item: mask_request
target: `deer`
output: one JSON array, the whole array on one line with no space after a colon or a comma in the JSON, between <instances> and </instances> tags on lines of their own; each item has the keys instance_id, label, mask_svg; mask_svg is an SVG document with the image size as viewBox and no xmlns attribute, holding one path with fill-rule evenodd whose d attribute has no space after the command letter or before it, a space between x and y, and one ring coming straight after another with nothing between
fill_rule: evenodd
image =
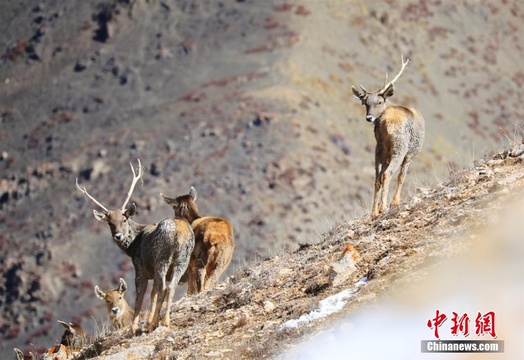
<instances>
[{"instance_id":1,"label":"deer","mask_svg":"<svg viewBox=\"0 0 524 360\"><path fill-rule=\"evenodd\" d=\"M121 208L109 210L87 192L86 187L81 187L76 179L77 189L104 211L93 210L95 219L108 224L110 229L113 241L125 254L131 258L135 271L135 284L136 290L133 323L130 330L132 334L136 334L140 327L140 313L149 280L153 280L151 295L151 306L147 324L148 331L152 331L158 327L160 320L160 312L163 303L167 305L161 324L169 328L170 320L170 310L175 286L188 267L190 256L194 247L194 234L190 225L185 219L177 218L165 218L158 223L148 224L141 224L134 221L131 217L137 212L137 205L133 203L126 209L137 182L143 175L140 159L138 162L138 176L131 163L133 179L126 198Z\"/></svg>"},{"instance_id":2,"label":"deer","mask_svg":"<svg viewBox=\"0 0 524 360\"><path fill-rule=\"evenodd\" d=\"M375 218L388 210L388 190L392 175L398 170L397 188L390 206L397 207L400 202L400 193L411 162L422 148L425 132L425 125L423 115L415 108L392 104L388 99L394 95L394 84L400 77L409 61L409 57L405 62L401 54L401 68L397 75L389 83L387 74L382 88L376 91L370 92L360 85L362 92L352 87L353 94L366 107L366 120L374 124L374 133L376 141L375 156L375 183L371 217Z\"/></svg>"},{"instance_id":3,"label":"deer","mask_svg":"<svg viewBox=\"0 0 524 360\"><path fill-rule=\"evenodd\" d=\"M129 305L124 296L127 289L127 283L120 277L119 286L115 289L110 291L104 292L97 286L95 286L95 293L97 297L105 301L109 317L113 328L117 330L127 327L132 324L134 316L134 312Z\"/></svg>"},{"instance_id":4,"label":"deer","mask_svg":"<svg viewBox=\"0 0 524 360\"><path fill-rule=\"evenodd\" d=\"M86 336L84 331L81 326L73 323L61 321L62 320L57 320L65 329L63 334L61 340L60 344L66 346L72 351L78 351L86 345Z\"/></svg>"},{"instance_id":5,"label":"deer","mask_svg":"<svg viewBox=\"0 0 524 360\"><path fill-rule=\"evenodd\" d=\"M184 195L174 198L167 197L161 194L165 202L173 208L175 214L187 220L192 226L195 236L195 245L186 274L188 283L188 294L192 295L214 287L218 281L219 278L228 266L231 260L235 245L233 228L230 222L222 218L207 216L202 218L196 205L198 194L195 188L191 186L189 194Z\"/></svg>"},{"instance_id":6,"label":"deer","mask_svg":"<svg viewBox=\"0 0 524 360\"><path fill-rule=\"evenodd\" d=\"M30 351L28 355L25 355L20 349L16 348L13 349L16 355L16 359L19 360L37 360L38 358L36 354Z\"/></svg>"},{"instance_id":7,"label":"deer","mask_svg":"<svg viewBox=\"0 0 524 360\"><path fill-rule=\"evenodd\" d=\"M61 339L60 343L51 347L43 354L39 357L36 353L30 352L26 356L19 348L14 348L17 360L35 360L39 359L46 360L46 359L51 360L67 359L80 351L86 344L86 335L81 326L73 323L57 320L65 329Z\"/></svg>"}]
</instances>

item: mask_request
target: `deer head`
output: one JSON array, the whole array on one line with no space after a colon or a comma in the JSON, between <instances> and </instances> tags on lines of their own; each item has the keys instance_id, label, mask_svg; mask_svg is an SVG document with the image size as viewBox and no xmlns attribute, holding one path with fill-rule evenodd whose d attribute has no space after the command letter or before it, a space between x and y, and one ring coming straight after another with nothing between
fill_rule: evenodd
<instances>
[{"instance_id":1,"label":"deer head","mask_svg":"<svg viewBox=\"0 0 524 360\"><path fill-rule=\"evenodd\" d=\"M70 347L84 347L86 338L85 334L81 326L76 324L64 322L65 321L57 320L65 329L61 339L61 344Z\"/></svg>"},{"instance_id":2,"label":"deer head","mask_svg":"<svg viewBox=\"0 0 524 360\"><path fill-rule=\"evenodd\" d=\"M161 195L166 203L172 207L176 216L184 218L190 222L190 223L200 216L200 215L196 206L196 202L198 194L195 188L191 186L189 194L180 196L175 198L166 197L162 193Z\"/></svg>"},{"instance_id":3,"label":"deer head","mask_svg":"<svg viewBox=\"0 0 524 360\"><path fill-rule=\"evenodd\" d=\"M136 173L131 162L130 164L133 175L133 179L125 201L120 209L113 210L109 210L101 204L101 203L88 193L85 187L81 187L78 183L78 179L76 179L76 185L79 191L85 195L103 210L102 212L93 209L93 213L96 219L100 221L105 222L109 225L113 239L118 243L122 242L127 238L131 230L129 220L136 212L136 206L133 202L130 207L126 209L128 203L134 190L135 185L142 176L143 173L141 164L138 158L138 176Z\"/></svg>"},{"instance_id":4,"label":"deer head","mask_svg":"<svg viewBox=\"0 0 524 360\"><path fill-rule=\"evenodd\" d=\"M366 108L366 120L369 122L374 122L384 111L388 105L388 98L394 94L394 83L400 77L409 61L409 57L405 62L402 54L401 56L402 65L399 72L391 82L387 83L388 75L386 72L384 85L381 89L372 92L368 91L361 85L359 85L362 91L362 92L359 91L352 86L352 90L355 97L361 101Z\"/></svg>"},{"instance_id":5,"label":"deer head","mask_svg":"<svg viewBox=\"0 0 524 360\"><path fill-rule=\"evenodd\" d=\"M124 298L124 294L127 289L127 285L125 281L120 277L120 282L117 289L106 292L102 291L98 286L95 286L95 292L96 296L106 302L107 309L109 314L115 317L120 316L125 310L127 303Z\"/></svg>"}]
</instances>

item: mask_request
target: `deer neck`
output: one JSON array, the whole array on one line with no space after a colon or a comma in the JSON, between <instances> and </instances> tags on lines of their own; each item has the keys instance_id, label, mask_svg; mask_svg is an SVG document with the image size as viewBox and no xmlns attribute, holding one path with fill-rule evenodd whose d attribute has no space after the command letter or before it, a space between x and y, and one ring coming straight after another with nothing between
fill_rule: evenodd
<instances>
[{"instance_id":1,"label":"deer neck","mask_svg":"<svg viewBox=\"0 0 524 360\"><path fill-rule=\"evenodd\" d=\"M189 223L191 224L196 220L200 218L201 218L201 216L198 210L195 205L189 207L187 212L186 216L184 216Z\"/></svg>"},{"instance_id":2,"label":"deer neck","mask_svg":"<svg viewBox=\"0 0 524 360\"><path fill-rule=\"evenodd\" d=\"M195 215L193 216L188 216L187 220L189 223L190 224L191 224L198 219L202 217L199 215Z\"/></svg>"}]
</instances>

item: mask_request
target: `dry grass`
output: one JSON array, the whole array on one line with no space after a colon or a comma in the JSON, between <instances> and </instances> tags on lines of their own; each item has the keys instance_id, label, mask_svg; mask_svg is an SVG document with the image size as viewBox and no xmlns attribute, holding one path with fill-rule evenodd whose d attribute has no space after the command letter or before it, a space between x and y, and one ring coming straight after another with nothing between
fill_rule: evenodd
<instances>
[{"instance_id":1,"label":"dry grass","mask_svg":"<svg viewBox=\"0 0 524 360\"><path fill-rule=\"evenodd\" d=\"M454 171L449 178L436 188L428 190L410 202L373 221L366 217L335 226L317 244L304 244L294 253L283 253L266 260L253 263L232 275L211 291L182 299L173 306L171 329L160 328L150 334L131 338L114 333L96 340L79 358L86 359L99 355L117 354L151 344L155 349L148 358L161 359L172 357L183 359L211 358L236 359L270 358L288 350L299 340L307 338L317 333L332 320L340 316L336 314L295 328L282 328L282 324L317 309L319 301L344 290L353 288L355 293L342 312L346 314L352 312L363 304L373 303L404 274L442 261L453 254L464 252L474 244L472 240L462 241L463 235L482 225L494 221L493 215L513 193L524 187L523 156L509 157L510 149L498 153L489 159L479 161L476 167ZM328 281L329 264L337 259L348 244L353 245L360 253L357 271L345 282L334 289ZM365 286L354 288L354 284L366 276L368 280Z\"/></svg>"}]
</instances>

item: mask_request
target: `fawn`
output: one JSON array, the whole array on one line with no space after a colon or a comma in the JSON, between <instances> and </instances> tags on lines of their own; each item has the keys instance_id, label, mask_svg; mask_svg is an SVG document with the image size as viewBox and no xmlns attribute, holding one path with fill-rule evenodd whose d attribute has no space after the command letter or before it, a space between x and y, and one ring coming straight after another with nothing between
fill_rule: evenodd
<instances>
[{"instance_id":1,"label":"fawn","mask_svg":"<svg viewBox=\"0 0 524 360\"><path fill-rule=\"evenodd\" d=\"M95 293L97 297L105 301L109 317L112 325L115 330L121 329L131 325L134 317L134 313L123 296L127 289L127 283L120 277L119 287L115 289L107 292L102 291L98 286L95 286Z\"/></svg>"}]
</instances>

